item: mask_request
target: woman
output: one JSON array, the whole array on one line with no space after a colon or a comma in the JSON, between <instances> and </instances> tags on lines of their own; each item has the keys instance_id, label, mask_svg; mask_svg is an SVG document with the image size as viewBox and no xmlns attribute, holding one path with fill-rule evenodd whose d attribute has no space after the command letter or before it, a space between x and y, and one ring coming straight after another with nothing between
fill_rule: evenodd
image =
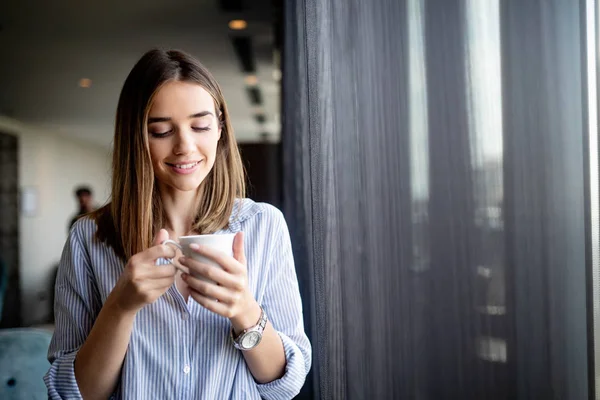
<instances>
[{"instance_id":1,"label":"woman","mask_svg":"<svg viewBox=\"0 0 600 400\"><path fill-rule=\"evenodd\" d=\"M197 399L290 399L299 392L311 364L311 346L304 332L301 305L288 231L282 214L274 207L244 199L244 173L222 92L211 74L196 60L182 52L154 50L144 54L127 77L118 104L115 128L111 203L74 224L63 252L56 283L56 330L49 350L50 370L44 378L51 398L68 398ZM160 243L186 235L235 232L232 257L202 247L194 250L218 263L222 269L182 257L175 262L212 280L213 284L182 273L168 261L176 255L172 247ZM261 334L262 340L243 347L240 338L248 328Z\"/></svg>"}]
</instances>

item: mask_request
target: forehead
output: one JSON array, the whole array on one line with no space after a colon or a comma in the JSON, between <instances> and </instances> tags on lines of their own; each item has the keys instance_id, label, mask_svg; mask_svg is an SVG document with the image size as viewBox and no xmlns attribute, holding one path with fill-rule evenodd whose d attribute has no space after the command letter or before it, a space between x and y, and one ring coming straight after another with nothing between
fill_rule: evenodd
<instances>
[{"instance_id":1,"label":"forehead","mask_svg":"<svg viewBox=\"0 0 600 400\"><path fill-rule=\"evenodd\" d=\"M167 117L188 116L203 111L211 111L214 115L215 107L213 98L200 84L178 81L170 81L160 87L154 96L149 112L149 117Z\"/></svg>"}]
</instances>

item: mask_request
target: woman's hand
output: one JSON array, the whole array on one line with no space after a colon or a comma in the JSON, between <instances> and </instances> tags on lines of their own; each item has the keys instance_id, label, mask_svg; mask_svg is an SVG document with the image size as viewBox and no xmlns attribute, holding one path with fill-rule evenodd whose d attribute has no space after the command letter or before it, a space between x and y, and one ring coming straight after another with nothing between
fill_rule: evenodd
<instances>
[{"instance_id":1,"label":"woman's hand","mask_svg":"<svg viewBox=\"0 0 600 400\"><path fill-rule=\"evenodd\" d=\"M137 313L142 307L155 301L168 290L174 281L176 270L172 264L157 266L155 261L160 258L171 258L175 256L175 250L168 246L159 244L170 237L166 230L161 229L157 234L153 242L154 246L131 257L118 281L107 300L109 304L115 305L122 311L128 313Z\"/></svg>"},{"instance_id":2,"label":"woman's hand","mask_svg":"<svg viewBox=\"0 0 600 400\"><path fill-rule=\"evenodd\" d=\"M233 257L204 246L190 245L191 249L201 255L215 261L221 268L199 262L188 257L180 257L179 262L188 268L191 274L200 275L213 282L207 282L188 274L182 274L183 278L190 288L190 295L200 304L211 311L231 320L234 330L238 332L256 324L260 316L260 308L251 293L248 287L247 269L243 241L243 233L239 232L234 238L233 247Z\"/></svg>"}]
</instances>

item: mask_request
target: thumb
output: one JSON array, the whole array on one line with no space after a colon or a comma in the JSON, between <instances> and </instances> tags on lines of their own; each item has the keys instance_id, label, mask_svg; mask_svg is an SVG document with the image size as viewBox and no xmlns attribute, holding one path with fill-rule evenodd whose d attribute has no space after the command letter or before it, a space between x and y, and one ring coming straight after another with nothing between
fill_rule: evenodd
<instances>
[{"instance_id":1,"label":"thumb","mask_svg":"<svg viewBox=\"0 0 600 400\"><path fill-rule=\"evenodd\" d=\"M235 259L239 262L244 265L246 265L246 259L244 251L244 234L243 232L239 232L235 235L233 245L233 255Z\"/></svg>"},{"instance_id":2,"label":"thumb","mask_svg":"<svg viewBox=\"0 0 600 400\"><path fill-rule=\"evenodd\" d=\"M167 230L165 229L160 229L158 233L156 234L154 239L153 241L153 245L159 245L164 241L169 239L169 234Z\"/></svg>"}]
</instances>

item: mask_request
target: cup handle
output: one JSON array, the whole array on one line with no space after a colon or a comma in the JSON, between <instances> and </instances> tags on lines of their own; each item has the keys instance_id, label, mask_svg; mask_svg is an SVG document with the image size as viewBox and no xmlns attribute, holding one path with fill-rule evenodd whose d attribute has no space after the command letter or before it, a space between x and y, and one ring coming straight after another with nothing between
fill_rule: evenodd
<instances>
[{"instance_id":1,"label":"cup handle","mask_svg":"<svg viewBox=\"0 0 600 400\"><path fill-rule=\"evenodd\" d=\"M171 244L175 246L180 250L183 250L182 246L174 240L169 239L162 242L161 245L166 245ZM173 264L174 262L173 258L166 258L169 262L169 263Z\"/></svg>"}]
</instances>

